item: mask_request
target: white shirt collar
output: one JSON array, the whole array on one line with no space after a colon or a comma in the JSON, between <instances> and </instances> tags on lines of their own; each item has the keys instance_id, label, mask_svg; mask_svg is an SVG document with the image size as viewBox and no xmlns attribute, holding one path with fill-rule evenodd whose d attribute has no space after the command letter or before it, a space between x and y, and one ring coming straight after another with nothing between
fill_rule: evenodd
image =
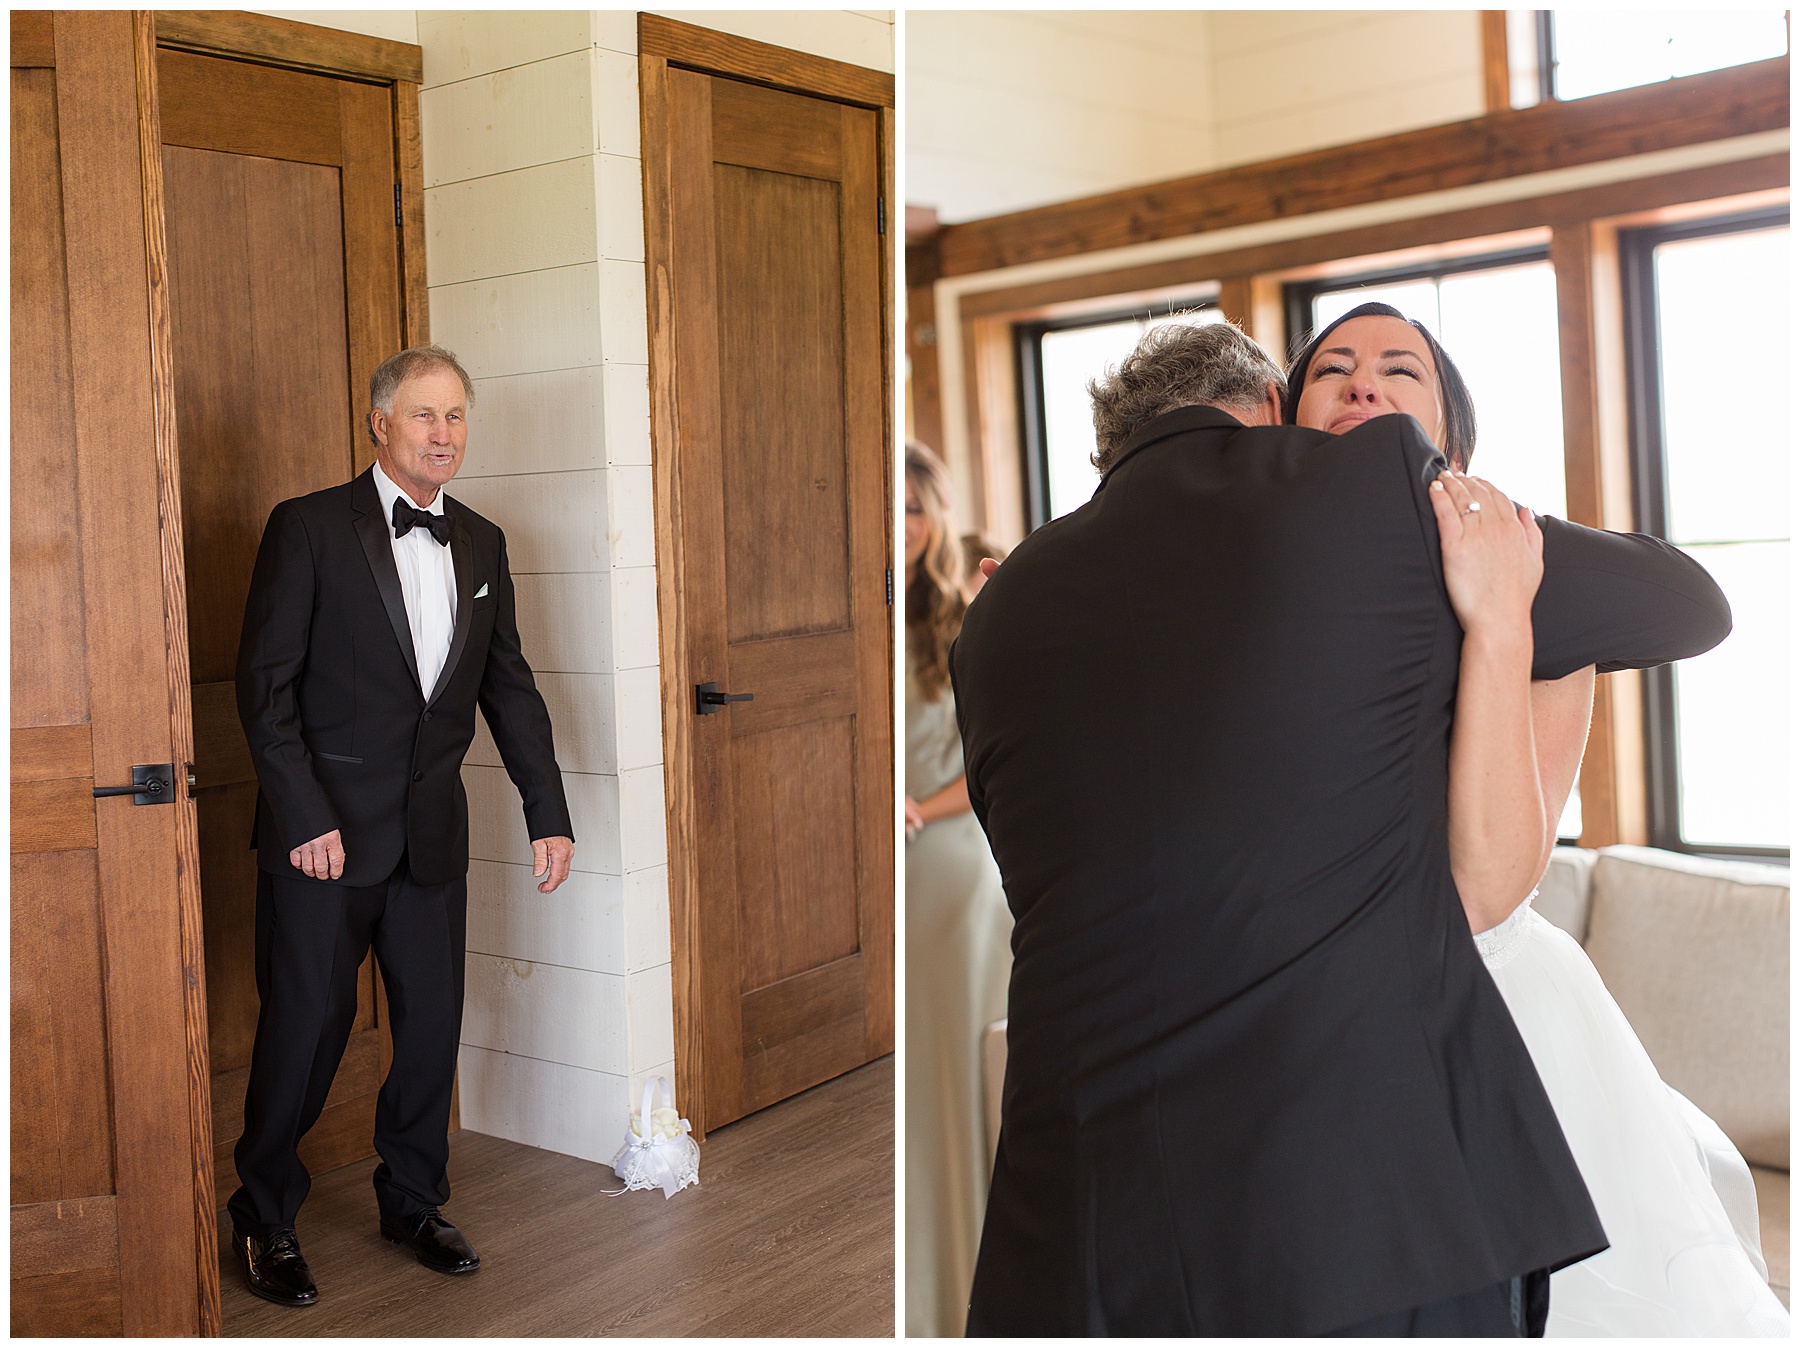
<instances>
[{"instance_id":1,"label":"white shirt collar","mask_svg":"<svg viewBox=\"0 0 1800 1348\"><path fill-rule=\"evenodd\" d=\"M391 520L393 516L393 506L396 499L404 499L411 508L418 509L417 503L387 476L377 460L373 465L373 479L381 502L383 519ZM429 507L424 508L432 514L444 514L444 493L441 487Z\"/></svg>"}]
</instances>

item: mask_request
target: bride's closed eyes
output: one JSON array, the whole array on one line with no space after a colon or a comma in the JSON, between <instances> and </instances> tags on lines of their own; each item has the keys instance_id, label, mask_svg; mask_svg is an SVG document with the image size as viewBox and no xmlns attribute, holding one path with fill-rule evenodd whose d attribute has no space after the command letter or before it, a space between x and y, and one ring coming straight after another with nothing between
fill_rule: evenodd
<instances>
[{"instance_id":1,"label":"bride's closed eyes","mask_svg":"<svg viewBox=\"0 0 1800 1348\"><path fill-rule=\"evenodd\" d=\"M1402 375L1421 383L1425 383L1425 372L1421 365L1402 360L1381 368L1379 372L1383 377ZM1341 360L1330 360L1313 366L1309 379L1315 379L1328 375L1350 376L1352 368Z\"/></svg>"}]
</instances>

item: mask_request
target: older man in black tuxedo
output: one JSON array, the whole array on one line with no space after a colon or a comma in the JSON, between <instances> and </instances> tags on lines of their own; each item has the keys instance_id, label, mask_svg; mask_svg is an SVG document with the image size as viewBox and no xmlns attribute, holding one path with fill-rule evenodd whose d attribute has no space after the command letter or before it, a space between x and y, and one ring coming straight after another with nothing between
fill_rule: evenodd
<instances>
[{"instance_id":1,"label":"older man in black tuxedo","mask_svg":"<svg viewBox=\"0 0 1800 1348\"><path fill-rule=\"evenodd\" d=\"M441 491L462 464L473 385L451 352L429 345L397 353L373 374L368 423L377 463L349 483L279 504L269 516L251 583L237 665L238 708L261 784L254 841L259 857L256 958L261 1005L236 1163L242 1185L229 1200L236 1253L252 1292L279 1305L313 1305L318 1296L293 1228L311 1181L295 1147L320 1114L355 1017L357 970L372 944L387 993L394 1057L377 1102L374 1141L382 1162L373 1174L382 1234L440 1273L473 1273L480 1258L439 1209L447 1199L448 1120L462 1012L469 823L460 771L480 706L523 804L542 893L567 879L574 840L546 709L520 647L503 532Z\"/></svg>"},{"instance_id":2,"label":"older man in black tuxedo","mask_svg":"<svg viewBox=\"0 0 1800 1348\"><path fill-rule=\"evenodd\" d=\"M1446 820L1448 747L1462 633L1445 591L1429 490L1446 463L1411 416L1380 416L1341 436L1275 424L1284 379L1253 342L1224 324L1152 342L1157 379L1103 455L1104 476L1092 502L1028 536L971 605L951 661L971 802L989 837L1015 919L1002 1125L967 1328L984 1335L1521 1335L1542 1332L1549 1271L1606 1248L1606 1238L1529 1055L1476 950L1450 871ZM1729 630L1728 609L1706 573L1665 544L1544 520L1544 576L1532 613L1536 679L1661 662L1707 649Z\"/></svg>"}]
</instances>

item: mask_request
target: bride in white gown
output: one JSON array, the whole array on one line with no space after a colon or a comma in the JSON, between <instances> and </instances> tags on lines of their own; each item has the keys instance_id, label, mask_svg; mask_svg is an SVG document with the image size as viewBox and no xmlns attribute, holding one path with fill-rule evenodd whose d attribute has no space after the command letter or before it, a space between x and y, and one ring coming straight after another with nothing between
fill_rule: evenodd
<instances>
[{"instance_id":1,"label":"bride in white gown","mask_svg":"<svg viewBox=\"0 0 1800 1348\"><path fill-rule=\"evenodd\" d=\"M1578 942L1532 909L1529 899L1497 926L1476 936L1477 945L1529 1049L1611 1243L1611 1249L1552 1274L1547 1336L1789 1336L1789 1314L1769 1287L1761 1251L1755 1190L1747 1164L1715 1122L1664 1082Z\"/></svg>"},{"instance_id":2,"label":"bride in white gown","mask_svg":"<svg viewBox=\"0 0 1800 1348\"><path fill-rule=\"evenodd\" d=\"M1551 1275L1547 1336L1778 1336L1789 1335L1789 1314L1766 1283L1752 1179L1743 1159L1713 1120L1665 1084L1580 945L1521 901L1546 869L1561 812L1578 770L1592 708L1593 668L1553 682L1531 683L1530 607L1542 573L1541 536L1532 518L1487 483L1463 475L1474 441L1474 409L1460 375L1436 341L1385 306L1366 306L1319 334L1290 369L1287 420L1338 434L1375 415L1409 412L1444 450L1454 469L1432 488L1447 590L1465 632L1450 760L1449 815L1452 870L1478 946L1522 1033L1610 1242L1610 1249Z\"/></svg>"}]
</instances>

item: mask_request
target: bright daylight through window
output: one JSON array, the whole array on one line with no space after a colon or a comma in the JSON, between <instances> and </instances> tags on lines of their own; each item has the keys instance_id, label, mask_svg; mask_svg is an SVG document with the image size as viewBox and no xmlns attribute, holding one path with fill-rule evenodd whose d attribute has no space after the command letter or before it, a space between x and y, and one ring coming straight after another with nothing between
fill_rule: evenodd
<instances>
[{"instance_id":1,"label":"bright daylight through window","mask_svg":"<svg viewBox=\"0 0 1800 1348\"><path fill-rule=\"evenodd\" d=\"M1567 100L1781 56L1788 50L1787 28L1783 10L1712 9L1674 12L1609 9L1551 10L1550 44L1555 98Z\"/></svg>"},{"instance_id":2,"label":"bright daylight through window","mask_svg":"<svg viewBox=\"0 0 1800 1348\"><path fill-rule=\"evenodd\" d=\"M1043 331L1039 341L1043 424L1043 470L1047 479L1047 518L1059 518L1089 501L1099 480L1090 460L1096 448L1091 404L1087 391L1088 381L1103 376L1129 354L1143 333L1151 327L1171 322L1204 325L1222 320L1216 308L1196 310Z\"/></svg>"},{"instance_id":3,"label":"bright daylight through window","mask_svg":"<svg viewBox=\"0 0 1800 1348\"><path fill-rule=\"evenodd\" d=\"M1724 589L1733 610L1733 634L1713 651L1673 667L1674 773L1679 842L1688 846L1787 847L1790 791L1787 773L1791 702L1789 520L1790 428L1783 417L1790 378L1788 325L1789 229L1781 227L1662 242L1652 252L1666 537L1704 565ZM1770 391L1774 397L1722 397L1725 382L1738 389Z\"/></svg>"}]
</instances>

